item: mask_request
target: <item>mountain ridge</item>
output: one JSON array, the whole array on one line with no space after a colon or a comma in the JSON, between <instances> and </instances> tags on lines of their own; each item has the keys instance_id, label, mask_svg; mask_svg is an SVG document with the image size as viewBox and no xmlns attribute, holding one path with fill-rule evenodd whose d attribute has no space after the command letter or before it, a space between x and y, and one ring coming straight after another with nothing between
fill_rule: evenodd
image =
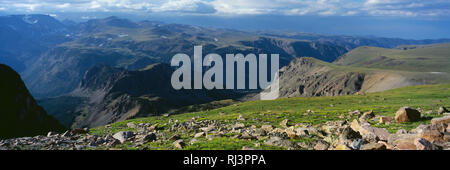
<instances>
[{"instance_id":1,"label":"mountain ridge","mask_svg":"<svg viewBox=\"0 0 450 170\"><path fill-rule=\"evenodd\" d=\"M0 64L0 106L0 114L2 117L0 120L0 138L6 138L39 135L43 135L50 131L61 131L66 130L56 119L48 115L44 109L38 105L25 86L19 75L13 69L6 65Z\"/></svg>"}]
</instances>

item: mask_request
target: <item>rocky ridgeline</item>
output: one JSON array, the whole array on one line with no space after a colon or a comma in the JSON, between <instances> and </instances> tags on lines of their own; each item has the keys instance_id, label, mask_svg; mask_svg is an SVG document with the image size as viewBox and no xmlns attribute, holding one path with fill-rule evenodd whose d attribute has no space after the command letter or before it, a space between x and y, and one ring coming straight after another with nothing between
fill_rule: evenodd
<instances>
[{"instance_id":1,"label":"rocky ridgeline","mask_svg":"<svg viewBox=\"0 0 450 170\"><path fill-rule=\"evenodd\" d=\"M63 150L106 149L118 149L124 142L129 146L139 149L150 149L143 145L149 142L170 144L169 149L183 149L188 145L192 145L202 140L212 140L219 137L237 138L254 142L254 147L244 146L242 150L253 150L259 148L262 144L280 147L291 150L297 149L320 150L435 150L450 149L450 115L446 109L442 107L438 110L438 114L444 114L443 117L431 119L431 124L419 126L409 132L403 129L394 134L389 133L386 129L374 127L368 122L377 120L382 124L388 124L417 121L425 119L418 110L407 107L402 107L396 113L395 117L378 116L372 111L363 113L357 110L349 113L358 115L358 119L351 121L344 120L336 121L331 121L318 125L295 124L287 119L283 120L278 128L271 125L263 125L259 127L245 125L246 119L240 115L238 119L232 123L213 120L198 120L194 118L184 122L172 119L161 127L156 124L146 123L135 124L131 122L126 124L126 129L134 130L108 134L104 136L90 135L87 129L77 129L58 134L51 132L46 136L25 137L0 141L0 149L30 149ZM113 129L108 124L105 129ZM264 141L263 143L257 141Z\"/></svg>"}]
</instances>

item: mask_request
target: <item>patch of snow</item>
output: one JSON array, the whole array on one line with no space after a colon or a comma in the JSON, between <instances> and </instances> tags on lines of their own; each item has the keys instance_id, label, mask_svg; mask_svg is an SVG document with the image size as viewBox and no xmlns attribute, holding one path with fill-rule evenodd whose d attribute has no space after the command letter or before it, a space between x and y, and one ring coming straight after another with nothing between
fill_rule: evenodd
<instances>
[{"instance_id":1,"label":"patch of snow","mask_svg":"<svg viewBox=\"0 0 450 170\"><path fill-rule=\"evenodd\" d=\"M29 15L25 15L22 19L23 21L29 24L37 24L39 21L40 20L34 19L30 16Z\"/></svg>"},{"instance_id":2,"label":"patch of snow","mask_svg":"<svg viewBox=\"0 0 450 170\"><path fill-rule=\"evenodd\" d=\"M16 27L12 25L9 25L7 26L16 31L18 29Z\"/></svg>"},{"instance_id":3,"label":"patch of snow","mask_svg":"<svg viewBox=\"0 0 450 170\"><path fill-rule=\"evenodd\" d=\"M124 37L128 37L130 35L126 34L120 34L117 36L121 38Z\"/></svg>"}]
</instances>

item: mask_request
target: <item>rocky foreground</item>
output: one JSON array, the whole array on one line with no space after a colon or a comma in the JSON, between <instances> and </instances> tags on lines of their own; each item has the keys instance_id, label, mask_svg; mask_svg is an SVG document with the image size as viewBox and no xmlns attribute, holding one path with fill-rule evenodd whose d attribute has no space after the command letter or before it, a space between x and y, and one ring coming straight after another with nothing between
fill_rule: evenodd
<instances>
[{"instance_id":1,"label":"rocky foreground","mask_svg":"<svg viewBox=\"0 0 450 170\"><path fill-rule=\"evenodd\" d=\"M327 122L323 124L312 126L304 124L296 124L287 119L282 121L278 127L271 125L263 125L259 127L245 125L246 119L240 116L235 124L229 124L215 120L198 120L194 118L184 122L172 120L160 127L156 124L146 123L135 124L131 122L125 125L131 131L122 131L101 136L90 134L88 129L76 129L60 134L49 132L47 136L39 136L0 140L0 149L5 150L29 149L34 150L54 150L121 149L124 143L136 149L150 149L144 144L153 143L169 143L168 149L183 149L202 140L208 141L221 137L241 139L254 142L254 147L243 146L242 150L251 150L260 148L261 144L256 141L264 141L263 145L277 147L290 150L302 149L313 150L450 150L450 115L445 108L441 107L438 112L444 117L431 119L431 124L421 125L409 131L399 130L394 134L389 133L386 129L372 126L370 122L376 121L380 124L393 125L397 123L412 122L426 118L417 110L408 107L404 107L399 109L394 117L378 116L373 111L362 113L358 110L350 113L358 115L358 119L350 121L344 120ZM181 138L181 135L185 136L190 133L191 139ZM114 128L107 124L106 129Z\"/></svg>"}]
</instances>

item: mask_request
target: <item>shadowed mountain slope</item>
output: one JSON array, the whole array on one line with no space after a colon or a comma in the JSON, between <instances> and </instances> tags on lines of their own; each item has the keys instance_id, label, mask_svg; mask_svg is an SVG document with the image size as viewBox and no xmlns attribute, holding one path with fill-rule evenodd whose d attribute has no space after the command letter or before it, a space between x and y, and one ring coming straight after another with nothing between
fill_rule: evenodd
<instances>
[{"instance_id":1,"label":"shadowed mountain slope","mask_svg":"<svg viewBox=\"0 0 450 170\"><path fill-rule=\"evenodd\" d=\"M40 107L29 93L20 77L16 72L6 65L0 64L0 114L2 118L0 120L0 138L6 138L37 135L43 135L50 131L61 131L65 129L56 119L46 114L45 110Z\"/></svg>"},{"instance_id":2,"label":"shadowed mountain slope","mask_svg":"<svg viewBox=\"0 0 450 170\"><path fill-rule=\"evenodd\" d=\"M95 127L132 118L139 117L153 116L175 112L187 106L207 103L224 99L237 98L243 94L222 90L176 90L172 88L171 81L171 77L173 70L168 64L157 63L148 66L137 71L131 71L119 68L114 68L106 65L102 65L91 67L85 74L80 84L74 91L67 95L51 99L45 99L41 101L45 108L53 115L64 122L66 126L79 127ZM59 102L63 105L74 104L62 110L51 102Z\"/></svg>"}]
</instances>

